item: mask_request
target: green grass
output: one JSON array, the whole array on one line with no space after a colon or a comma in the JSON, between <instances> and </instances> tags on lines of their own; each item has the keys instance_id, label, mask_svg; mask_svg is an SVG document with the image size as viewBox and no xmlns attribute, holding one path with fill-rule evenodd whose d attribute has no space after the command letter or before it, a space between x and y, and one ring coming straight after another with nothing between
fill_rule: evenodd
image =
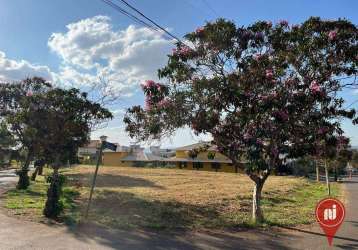
<instances>
[{"instance_id":1,"label":"green grass","mask_svg":"<svg viewBox=\"0 0 358 250\"><path fill-rule=\"evenodd\" d=\"M44 207L46 199L46 191L49 185L45 181L43 176L39 176L36 182L32 182L27 190L20 190L14 189L7 192L5 196L5 207L12 210L11 212L16 215L33 216L41 216L43 207Z\"/></svg>"},{"instance_id":2,"label":"green grass","mask_svg":"<svg viewBox=\"0 0 358 250\"><path fill-rule=\"evenodd\" d=\"M327 190L325 184L306 180L304 184L296 188L296 189L284 196L277 195L273 195L270 197L264 197L262 201L262 206L265 213L265 221L268 225L289 226L293 226L301 224L309 224L315 222L315 207L319 201L327 196ZM335 197L339 198L341 194L339 184L335 183L331 183L331 197Z\"/></svg>"},{"instance_id":3,"label":"green grass","mask_svg":"<svg viewBox=\"0 0 358 250\"><path fill-rule=\"evenodd\" d=\"M44 219L42 214L44 206L45 206L47 190L49 185L45 180L45 176L37 176L36 181L31 183L27 190L21 190L13 189L8 191L5 195L5 206L10 212L12 214L20 216L27 217L31 220L39 220ZM76 222L77 215L78 213L76 204L75 199L79 196L79 192L72 187L64 186L62 192L62 196L60 200L63 206L64 212L59 218L60 221L64 221L70 224Z\"/></svg>"}]
</instances>

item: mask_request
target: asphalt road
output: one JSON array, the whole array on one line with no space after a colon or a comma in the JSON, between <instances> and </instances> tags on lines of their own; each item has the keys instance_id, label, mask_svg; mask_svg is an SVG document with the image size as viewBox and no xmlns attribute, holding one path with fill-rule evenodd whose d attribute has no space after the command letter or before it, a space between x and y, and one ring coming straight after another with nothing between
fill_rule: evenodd
<instances>
[{"instance_id":1,"label":"asphalt road","mask_svg":"<svg viewBox=\"0 0 358 250\"><path fill-rule=\"evenodd\" d=\"M312 249L316 250L323 249L358 249L358 177L345 183L348 201L346 207L347 213L346 218L333 243L335 247L328 247L326 238L319 227L315 225L310 228L300 229L274 229L265 231L259 230L224 231L176 232L134 230L130 231L124 230L110 230L86 223L74 228L58 225L48 225L24 221L7 216L4 210L0 210L0 249L49 249L53 250L62 249L156 249L233 249ZM15 184L17 179L13 171L0 171L0 193Z\"/></svg>"},{"instance_id":2,"label":"asphalt road","mask_svg":"<svg viewBox=\"0 0 358 250\"><path fill-rule=\"evenodd\" d=\"M15 184L17 180L17 177L15 173L15 170L11 169L13 170L1 170L0 173L0 195L7 189Z\"/></svg>"}]
</instances>

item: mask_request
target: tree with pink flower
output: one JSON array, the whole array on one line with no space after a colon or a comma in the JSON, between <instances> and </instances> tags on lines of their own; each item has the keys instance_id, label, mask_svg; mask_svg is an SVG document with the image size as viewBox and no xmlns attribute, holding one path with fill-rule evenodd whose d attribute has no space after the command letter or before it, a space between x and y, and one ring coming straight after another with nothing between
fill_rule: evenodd
<instances>
[{"instance_id":1,"label":"tree with pink flower","mask_svg":"<svg viewBox=\"0 0 358 250\"><path fill-rule=\"evenodd\" d=\"M337 92L346 86L347 82L338 79L354 77L357 73L358 62L356 57L358 32L356 26L346 20L326 21L319 18L311 18L301 24L290 27L287 21L282 21L274 25L270 22L260 21L246 27L238 26L231 22L223 19L205 25L198 31L187 34L186 39L192 44L185 53L177 53L187 46L181 43L177 44L176 52L169 56L168 64L158 72L166 91L158 91L153 87L143 89L145 96L150 99L152 109L146 110L138 106L129 109L124 119L130 136L143 140L150 139L159 139L164 135L171 134L181 127L189 126L195 133L206 133L211 135L218 150L232 160L234 166L243 169L253 182L252 219L257 222L262 222L264 218L260 205L262 189L269 175L286 160L317 153L317 143L325 139L319 134L321 127L325 137L339 136L343 133L339 119L347 118L357 122L354 110L344 110L344 99L337 96ZM171 104L164 109L161 104L167 97ZM333 30L337 31L333 40L328 39L329 32Z\"/></svg>"}]
</instances>

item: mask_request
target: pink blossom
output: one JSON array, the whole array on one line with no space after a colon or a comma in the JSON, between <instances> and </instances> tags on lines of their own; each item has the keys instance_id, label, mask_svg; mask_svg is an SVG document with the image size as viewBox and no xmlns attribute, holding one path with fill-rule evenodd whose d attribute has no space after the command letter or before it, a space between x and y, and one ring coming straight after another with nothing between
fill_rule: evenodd
<instances>
[{"instance_id":1,"label":"pink blossom","mask_svg":"<svg viewBox=\"0 0 358 250\"><path fill-rule=\"evenodd\" d=\"M296 24L294 25L292 25L292 29L296 29L300 27L300 25Z\"/></svg>"},{"instance_id":2,"label":"pink blossom","mask_svg":"<svg viewBox=\"0 0 358 250\"><path fill-rule=\"evenodd\" d=\"M175 55L178 53L178 50L175 48L172 49L172 54Z\"/></svg>"},{"instance_id":3,"label":"pink blossom","mask_svg":"<svg viewBox=\"0 0 358 250\"><path fill-rule=\"evenodd\" d=\"M266 21L266 24L270 27L272 27L272 22L270 21Z\"/></svg>"},{"instance_id":4,"label":"pink blossom","mask_svg":"<svg viewBox=\"0 0 358 250\"><path fill-rule=\"evenodd\" d=\"M279 23L281 25L287 27L289 23L288 22L287 20L280 20Z\"/></svg>"},{"instance_id":5,"label":"pink blossom","mask_svg":"<svg viewBox=\"0 0 358 250\"><path fill-rule=\"evenodd\" d=\"M322 127L318 129L318 134L321 135L326 134L324 133L328 132L328 128L326 127Z\"/></svg>"},{"instance_id":6,"label":"pink blossom","mask_svg":"<svg viewBox=\"0 0 358 250\"><path fill-rule=\"evenodd\" d=\"M287 121L289 117L287 111L283 110L281 110L276 112L275 111L274 116L283 121Z\"/></svg>"},{"instance_id":7,"label":"pink blossom","mask_svg":"<svg viewBox=\"0 0 358 250\"><path fill-rule=\"evenodd\" d=\"M244 141L245 140L249 140L253 138L252 137L249 133L245 133L243 136Z\"/></svg>"},{"instance_id":8,"label":"pink blossom","mask_svg":"<svg viewBox=\"0 0 358 250\"><path fill-rule=\"evenodd\" d=\"M179 52L178 53L179 55L184 56L188 56L192 51L192 49L191 48L187 46L182 46L184 47L181 47Z\"/></svg>"},{"instance_id":9,"label":"pink blossom","mask_svg":"<svg viewBox=\"0 0 358 250\"><path fill-rule=\"evenodd\" d=\"M244 30L242 34L243 38L249 39L250 37L251 39L252 33L252 32L247 30L245 30L245 32Z\"/></svg>"},{"instance_id":10,"label":"pink blossom","mask_svg":"<svg viewBox=\"0 0 358 250\"><path fill-rule=\"evenodd\" d=\"M274 146L271 150L271 154L276 157L278 156L278 152L279 153L277 148L275 147Z\"/></svg>"},{"instance_id":11,"label":"pink blossom","mask_svg":"<svg viewBox=\"0 0 358 250\"><path fill-rule=\"evenodd\" d=\"M171 103L171 100L170 99L166 97L167 98L165 98L158 103L158 107L164 108L168 107Z\"/></svg>"},{"instance_id":12,"label":"pink blossom","mask_svg":"<svg viewBox=\"0 0 358 250\"><path fill-rule=\"evenodd\" d=\"M289 86L293 84L294 84L294 79L290 78L288 78L285 82L285 84Z\"/></svg>"},{"instance_id":13,"label":"pink blossom","mask_svg":"<svg viewBox=\"0 0 358 250\"><path fill-rule=\"evenodd\" d=\"M203 27L199 27L196 29L196 33L199 34L203 32L204 30L204 28Z\"/></svg>"},{"instance_id":14,"label":"pink blossom","mask_svg":"<svg viewBox=\"0 0 358 250\"><path fill-rule=\"evenodd\" d=\"M312 92L314 93L318 93L322 90L321 89L319 85L316 80L315 80L311 82L310 87L309 87Z\"/></svg>"},{"instance_id":15,"label":"pink blossom","mask_svg":"<svg viewBox=\"0 0 358 250\"><path fill-rule=\"evenodd\" d=\"M29 97L33 96L33 92L32 91L28 91L26 94L27 97Z\"/></svg>"},{"instance_id":16,"label":"pink blossom","mask_svg":"<svg viewBox=\"0 0 358 250\"><path fill-rule=\"evenodd\" d=\"M199 81L200 80L199 77L195 76L192 78L192 84L193 84Z\"/></svg>"},{"instance_id":17,"label":"pink blossom","mask_svg":"<svg viewBox=\"0 0 358 250\"><path fill-rule=\"evenodd\" d=\"M271 69L267 69L266 72L266 77L268 78L272 78L273 76L273 70Z\"/></svg>"},{"instance_id":18,"label":"pink blossom","mask_svg":"<svg viewBox=\"0 0 358 250\"><path fill-rule=\"evenodd\" d=\"M273 98L277 98L278 95L277 92L274 92L270 94L270 97Z\"/></svg>"},{"instance_id":19,"label":"pink blossom","mask_svg":"<svg viewBox=\"0 0 358 250\"><path fill-rule=\"evenodd\" d=\"M262 32L256 32L255 34L255 38L258 39L263 39L264 36Z\"/></svg>"},{"instance_id":20,"label":"pink blossom","mask_svg":"<svg viewBox=\"0 0 358 250\"><path fill-rule=\"evenodd\" d=\"M145 100L145 109L146 111L150 111L152 108L152 103L151 98L147 96Z\"/></svg>"},{"instance_id":21,"label":"pink blossom","mask_svg":"<svg viewBox=\"0 0 358 250\"><path fill-rule=\"evenodd\" d=\"M336 139L338 139L338 147L343 147L347 145L348 145L349 141L349 138L348 138L344 136L340 136Z\"/></svg>"},{"instance_id":22,"label":"pink blossom","mask_svg":"<svg viewBox=\"0 0 358 250\"><path fill-rule=\"evenodd\" d=\"M157 84L152 80L146 80L144 84L143 83L142 88L150 88L155 86Z\"/></svg>"},{"instance_id":23,"label":"pink blossom","mask_svg":"<svg viewBox=\"0 0 358 250\"><path fill-rule=\"evenodd\" d=\"M244 94L245 97L249 98L251 96L251 92L249 91L245 91Z\"/></svg>"},{"instance_id":24,"label":"pink blossom","mask_svg":"<svg viewBox=\"0 0 358 250\"><path fill-rule=\"evenodd\" d=\"M268 96L267 95L264 95L260 96L260 98L263 102L264 101L268 100Z\"/></svg>"},{"instance_id":25,"label":"pink blossom","mask_svg":"<svg viewBox=\"0 0 358 250\"><path fill-rule=\"evenodd\" d=\"M255 54L254 57L255 60L258 61L263 58L263 55L261 54Z\"/></svg>"},{"instance_id":26,"label":"pink blossom","mask_svg":"<svg viewBox=\"0 0 358 250\"><path fill-rule=\"evenodd\" d=\"M260 139L256 139L256 144L261 145L263 145L263 141Z\"/></svg>"},{"instance_id":27,"label":"pink blossom","mask_svg":"<svg viewBox=\"0 0 358 250\"><path fill-rule=\"evenodd\" d=\"M330 31L328 35L329 39L330 40L334 40L335 39L337 35L337 31L335 30L331 30L333 31Z\"/></svg>"},{"instance_id":28,"label":"pink blossom","mask_svg":"<svg viewBox=\"0 0 358 250\"><path fill-rule=\"evenodd\" d=\"M161 92L161 90L165 87L163 85L159 83L155 83L154 87L159 91L157 92Z\"/></svg>"}]
</instances>

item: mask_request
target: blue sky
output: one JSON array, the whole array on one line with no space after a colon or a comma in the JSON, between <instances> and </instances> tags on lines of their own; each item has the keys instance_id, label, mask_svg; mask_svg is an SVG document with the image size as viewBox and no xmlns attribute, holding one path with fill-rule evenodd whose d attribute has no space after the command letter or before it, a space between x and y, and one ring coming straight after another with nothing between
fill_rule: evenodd
<instances>
[{"instance_id":1,"label":"blue sky","mask_svg":"<svg viewBox=\"0 0 358 250\"><path fill-rule=\"evenodd\" d=\"M123 109L134 104L143 104L143 97L138 87L140 81L149 78L155 78L155 71L165 63L167 53L171 51L172 44L159 35L145 30L126 17L115 11L99 0L0 0L0 78L14 80L36 74L60 83L73 85L86 89L84 82L96 81L101 73L110 79L117 91L124 94L119 103L110 108L115 111L116 117L106 128L93 133L93 137L97 137L101 134L108 134L111 140L127 145L130 141L124 132L122 123ZM258 20L269 20L276 21L285 19L292 23L299 23L311 16L318 16L329 19L344 17L358 25L358 1L351 0L339 1L287 1L279 0L273 1L209 0L127 0L132 4L176 35L180 37L206 22L221 16L234 21L240 25L246 25ZM208 136L194 137L188 129L180 129L174 137L162 141L162 146L177 146L187 144L202 139L207 139ZM358 145L358 129L347 122L343 122L344 128L352 140L352 144ZM358 98L358 94L346 91L343 95L349 103Z\"/></svg>"}]
</instances>

